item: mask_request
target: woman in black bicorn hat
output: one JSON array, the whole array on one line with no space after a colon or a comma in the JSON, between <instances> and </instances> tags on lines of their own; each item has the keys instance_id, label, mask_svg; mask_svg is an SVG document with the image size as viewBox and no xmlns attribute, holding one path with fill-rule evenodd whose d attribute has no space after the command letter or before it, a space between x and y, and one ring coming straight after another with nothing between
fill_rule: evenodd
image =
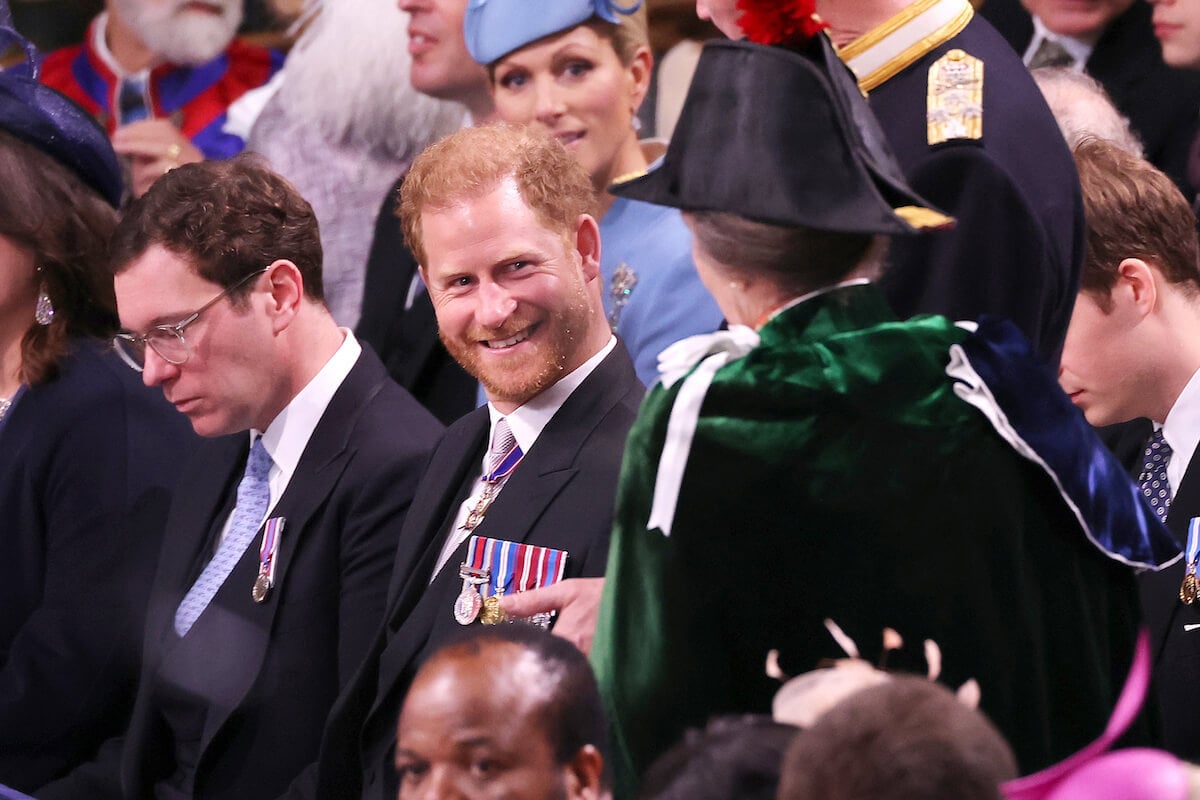
<instances>
[{"instance_id":1,"label":"woman in black bicorn hat","mask_svg":"<svg viewBox=\"0 0 1200 800\"><path fill-rule=\"evenodd\" d=\"M104 740L123 732L137 678L143 609L157 555L173 462L192 439L187 422L122 364L106 343L118 326L111 278L103 261L121 193L120 167L105 135L87 113L60 94L36 82L36 54L28 44L29 61L0 74L0 364L0 628L0 782L30 792L91 757ZM15 36L5 3L0 2L0 46Z\"/></svg>"},{"instance_id":2,"label":"woman in black bicorn hat","mask_svg":"<svg viewBox=\"0 0 1200 800\"><path fill-rule=\"evenodd\" d=\"M763 671L768 651L778 649L784 673L798 674L839 653L822 625L830 617L858 642L874 641L887 625L911 640L890 666L925 668L921 641L934 638L944 651L944 679L955 686L974 676L982 687L982 708L1012 742L1024 769L1034 769L1076 750L1102 730L1133 650L1137 608L1130 564L1159 564L1176 552L1124 473L1104 450L1011 324L984 320L975 334L939 316L898 322L873 284L888 238L949 222L906 188L851 78L800 3L767 3L745 29L761 42L711 42L705 49L663 165L612 189L616 194L683 209L694 234L696 267L731 324L728 332L685 340L663 354L663 382L648 395L627 444L604 596L592 656L612 719L620 786L628 793L635 777L685 730L718 713L767 712L778 684Z\"/></svg>"}]
</instances>

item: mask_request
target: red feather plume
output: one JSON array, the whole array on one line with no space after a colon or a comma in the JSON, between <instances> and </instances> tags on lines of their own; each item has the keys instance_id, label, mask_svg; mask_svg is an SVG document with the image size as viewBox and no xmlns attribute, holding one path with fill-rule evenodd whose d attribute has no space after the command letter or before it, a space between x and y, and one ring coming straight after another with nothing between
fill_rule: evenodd
<instances>
[{"instance_id":1,"label":"red feather plume","mask_svg":"<svg viewBox=\"0 0 1200 800\"><path fill-rule=\"evenodd\" d=\"M815 0L737 0L736 7L743 12L737 21L747 39L758 44L771 45L800 45L808 41L827 25L815 12Z\"/></svg>"}]
</instances>

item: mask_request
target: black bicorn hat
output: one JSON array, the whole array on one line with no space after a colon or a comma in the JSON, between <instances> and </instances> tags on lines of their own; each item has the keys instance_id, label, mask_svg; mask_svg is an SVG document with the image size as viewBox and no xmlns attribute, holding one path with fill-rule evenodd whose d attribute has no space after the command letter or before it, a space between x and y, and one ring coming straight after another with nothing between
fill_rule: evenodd
<instances>
[{"instance_id":1,"label":"black bicorn hat","mask_svg":"<svg viewBox=\"0 0 1200 800\"><path fill-rule=\"evenodd\" d=\"M113 206L118 208L122 196L123 184L120 166L105 131L87 111L59 92L38 82L40 58L35 47L15 30L6 0L0 0L0 54L8 46L15 45L24 52L24 59L16 64L0 71L0 128L40 150L69 168Z\"/></svg>"},{"instance_id":2,"label":"black bicorn hat","mask_svg":"<svg viewBox=\"0 0 1200 800\"><path fill-rule=\"evenodd\" d=\"M619 181L609 189L614 195L687 210L727 212L762 222L836 232L897 235L950 226L954 222L909 188L851 71L840 61L825 34L817 33L805 42L781 47L744 41L711 41L704 48L663 162L645 174Z\"/></svg>"}]
</instances>

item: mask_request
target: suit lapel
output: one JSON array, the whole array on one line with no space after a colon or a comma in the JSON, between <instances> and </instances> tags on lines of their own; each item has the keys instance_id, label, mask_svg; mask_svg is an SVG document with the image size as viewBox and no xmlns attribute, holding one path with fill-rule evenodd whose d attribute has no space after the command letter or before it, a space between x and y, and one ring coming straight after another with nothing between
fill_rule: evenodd
<instances>
[{"instance_id":1,"label":"suit lapel","mask_svg":"<svg viewBox=\"0 0 1200 800\"><path fill-rule=\"evenodd\" d=\"M386 376L377 359L365 350L334 395L311 436L284 493L269 514L271 518L284 517L286 522L281 533L273 596L261 605L254 603L250 591L258 572L259 556L257 535L212 600L223 608L237 610L251 632L239 638L237 656L240 669L235 680L220 681L206 720L201 745L202 754L231 713L239 706L257 679L267 653L273 622L283 596L292 588L288 581L289 567L315 515L320 511L353 455L347 441L363 409L382 387Z\"/></svg>"},{"instance_id":2,"label":"suit lapel","mask_svg":"<svg viewBox=\"0 0 1200 800\"><path fill-rule=\"evenodd\" d=\"M176 609L212 554L212 530L240 479L249 449L249 437L243 433L203 442L198 446L193 471L194 480L184 482L174 496L174 505L168 519L156 581L155 596L161 599L149 609L146 629L154 639L147 642L147 654L156 651L170 631Z\"/></svg>"}]
</instances>

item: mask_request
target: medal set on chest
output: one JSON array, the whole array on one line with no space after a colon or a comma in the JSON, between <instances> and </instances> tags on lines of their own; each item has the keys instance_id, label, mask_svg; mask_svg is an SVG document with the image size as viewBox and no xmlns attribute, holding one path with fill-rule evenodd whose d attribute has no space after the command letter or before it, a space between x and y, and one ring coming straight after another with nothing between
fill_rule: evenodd
<instances>
[{"instance_id":1,"label":"medal set on chest","mask_svg":"<svg viewBox=\"0 0 1200 800\"><path fill-rule=\"evenodd\" d=\"M1200 517L1193 517L1189 522L1186 547L1184 555L1185 561L1185 575L1182 582L1179 595L1181 601L1188 606L1193 605L1200 596L1200 582L1197 578L1197 564L1200 559Z\"/></svg>"},{"instance_id":2,"label":"medal set on chest","mask_svg":"<svg viewBox=\"0 0 1200 800\"><path fill-rule=\"evenodd\" d=\"M502 596L551 585L562 580L568 555L566 551L521 543L471 535L468 542L466 559L460 566L459 575L463 582L462 590L454 603L453 612L455 620L462 625L469 625L477 620L484 625L494 625L508 620L498 605ZM537 615L531 622L545 626L550 622L550 615Z\"/></svg>"}]
</instances>

